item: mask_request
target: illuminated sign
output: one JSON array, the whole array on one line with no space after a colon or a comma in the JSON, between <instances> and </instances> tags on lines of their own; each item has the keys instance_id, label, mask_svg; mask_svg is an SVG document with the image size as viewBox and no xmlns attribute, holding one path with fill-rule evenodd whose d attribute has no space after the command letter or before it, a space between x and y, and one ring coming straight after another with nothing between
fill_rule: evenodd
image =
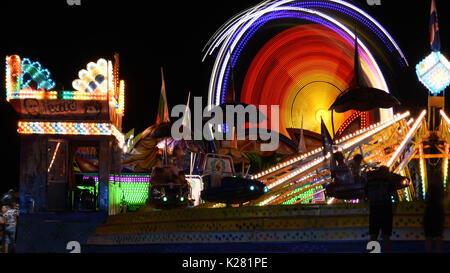
<instances>
[{"instance_id":1,"label":"illuminated sign","mask_svg":"<svg viewBox=\"0 0 450 273\"><path fill-rule=\"evenodd\" d=\"M429 90L433 95L437 95L450 85L450 64L448 60L439 52L432 52L431 54L419 63L416 67L416 72L419 79Z\"/></svg>"},{"instance_id":2,"label":"illuminated sign","mask_svg":"<svg viewBox=\"0 0 450 273\"><path fill-rule=\"evenodd\" d=\"M73 81L72 85L75 90L85 92L91 93L96 92L101 92L103 93L107 91L107 81L106 81L108 66L108 62L104 59L98 59L97 63L91 62L87 65L87 70L84 69L78 72L79 79Z\"/></svg>"},{"instance_id":3,"label":"illuminated sign","mask_svg":"<svg viewBox=\"0 0 450 273\"><path fill-rule=\"evenodd\" d=\"M50 72L46 69L42 69L40 62L32 62L27 58L22 59L21 71L22 69L21 77L22 89L29 87L33 89L41 89L48 90L54 87L55 85L54 81L50 77Z\"/></svg>"}]
</instances>

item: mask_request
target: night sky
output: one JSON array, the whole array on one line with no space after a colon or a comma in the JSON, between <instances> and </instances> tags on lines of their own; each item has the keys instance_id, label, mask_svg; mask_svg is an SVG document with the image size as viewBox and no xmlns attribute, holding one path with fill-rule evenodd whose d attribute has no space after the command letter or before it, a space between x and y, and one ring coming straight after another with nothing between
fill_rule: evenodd
<instances>
[{"instance_id":1,"label":"night sky","mask_svg":"<svg viewBox=\"0 0 450 273\"><path fill-rule=\"evenodd\" d=\"M2 14L2 38L0 46L0 57L4 59L6 55L16 54L39 62L51 72L51 78L57 82L57 90L73 90L72 81L77 77L78 71L85 68L88 62L102 58L112 59L115 52L120 53L120 77L126 80L126 105L123 132L135 128L138 133L154 123L161 85L160 68L164 68L169 107L186 103L188 91L194 96L203 96L207 100L206 92L211 68L210 62L201 63L203 47L219 27L237 13L260 2L259 0L224 0L165 1L161 4L154 1L131 1L81 0L81 6L69 6L65 0L51 1L19 1L5 0L0 3ZM394 75L395 86L390 90L403 104L397 111L410 110L415 117L427 104L427 92L417 79L414 68L417 63L429 54L429 22L430 0L406 1L382 0L382 6L369 6L365 0L352 1L372 16L386 28L402 49L410 65ZM8 175L0 183L0 194L19 184L19 139L17 133L17 117L5 99L5 92L1 91L1 112L2 143L5 148L3 168ZM450 16L445 16L444 0L436 0L439 19L442 53L450 59ZM4 66L0 66L0 75L5 75ZM0 89L5 90L4 81L0 81Z\"/></svg>"}]
</instances>

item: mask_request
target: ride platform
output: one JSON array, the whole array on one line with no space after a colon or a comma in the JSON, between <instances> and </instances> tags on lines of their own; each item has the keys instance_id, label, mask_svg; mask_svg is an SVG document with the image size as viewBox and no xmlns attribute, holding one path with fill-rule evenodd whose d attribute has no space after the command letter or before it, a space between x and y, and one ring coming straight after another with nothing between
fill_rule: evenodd
<instances>
[{"instance_id":1,"label":"ride platform","mask_svg":"<svg viewBox=\"0 0 450 273\"><path fill-rule=\"evenodd\" d=\"M368 227L368 203L352 204L346 203L330 205L302 205L251 207L236 207L212 209L205 208L163 211L142 210L138 212L108 217L107 221L98 227L95 234L89 238L83 252L186 253L329 253L356 252L367 253L366 246L369 240ZM393 252L425 252L422 222L425 205L423 202L401 202L395 204L392 243ZM446 204L444 251L450 251L450 205Z\"/></svg>"}]
</instances>

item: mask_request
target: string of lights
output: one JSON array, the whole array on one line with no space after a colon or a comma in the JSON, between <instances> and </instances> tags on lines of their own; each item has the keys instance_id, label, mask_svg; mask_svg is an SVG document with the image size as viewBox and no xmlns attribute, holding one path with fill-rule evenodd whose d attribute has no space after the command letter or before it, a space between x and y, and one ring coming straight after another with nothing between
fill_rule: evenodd
<instances>
[{"instance_id":1,"label":"string of lights","mask_svg":"<svg viewBox=\"0 0 450 273\"><path fill-rule=\"evenodd\" d=\"M121 148L125 145L125 138L123 134L113 125L109 123L94 123L96 122L88 123L64 122L41 122L19 121L18 124L18 133L27 135L32 134L62 135L113 135L118 141Z\"/></svg>"}]
</instances>

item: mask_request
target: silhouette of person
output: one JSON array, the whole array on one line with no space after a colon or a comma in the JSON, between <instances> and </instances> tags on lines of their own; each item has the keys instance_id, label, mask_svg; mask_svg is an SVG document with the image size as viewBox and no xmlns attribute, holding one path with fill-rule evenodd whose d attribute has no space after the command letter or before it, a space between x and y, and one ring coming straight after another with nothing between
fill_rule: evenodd
<instances>
[{"instance_id":1,"label":"silhouette of person","mask_svg":"<svg viewBox=\"0 0 450 273\"><path fill-rule=\"evenodd\" d=\"M341 152L335 152L333 155L333 157L336 163L337 163L337 167L342 167L346 166L345 159L345 157L343 153Z\"/></svg>"},{"instance_id":2,"label":"silhouette of person","mask_svg":"<svg viewBox=\"0 0 450 273\"><path fill-rule=\"evenodd\" d=\"M354 181L357 182L361 180L362 178L361 169L361 165L363 161L363 158L361 154L356 154L353 158L351 163L350 166L351 171L354 178Z\"/></svg>"},{"instance_id":3,"label":"silhouette of person","mask_svg":"<svg viewBox=\"0 0 450 273\"><path fill-rule=\"evenodd\" d=\"M436 248L438 252L442 252L442 240L444 228L445 215L444 214L444 191L441 179L430 179L429 181L427 195L426 195L424 216L423 220L424 226L424 232L426 239L425 244L426 252L432 252L433 248L433 240L436 244ZM434 177L432 175L429 177L436 178L440 178L440 173Z\"/></svg>"},{"instance_id":4,"label":"silhouette of person","mask_svg":"<svg viewBox=\"0 0 450 273\"><path fill-rule=\"evenodd\" d=\"M391 246L390 237L392 236L393 214L392 195L394 194L395 190L389 178L390 174L389 168L385 166L381 166L377 171L374 171L366 185L366 194L369 200L369 233L371 241L377 241L381 229L384 246L384 250L387 252L391 252Z\"/></svg>"},{"instance_id":5,"label":"silhouette of person","mask_svg":"<svg viewBox=\"0 0 450 273\"><path fill-rule=\"evenodd\" d=\"M345 157L343 153L341 152L336 152L333 154L333 158L334 162L331 168L331 177L338 182L345 183L353 183L353 178L352 176L349 168L345 162Z\"/></svg>"}]
</instances>

